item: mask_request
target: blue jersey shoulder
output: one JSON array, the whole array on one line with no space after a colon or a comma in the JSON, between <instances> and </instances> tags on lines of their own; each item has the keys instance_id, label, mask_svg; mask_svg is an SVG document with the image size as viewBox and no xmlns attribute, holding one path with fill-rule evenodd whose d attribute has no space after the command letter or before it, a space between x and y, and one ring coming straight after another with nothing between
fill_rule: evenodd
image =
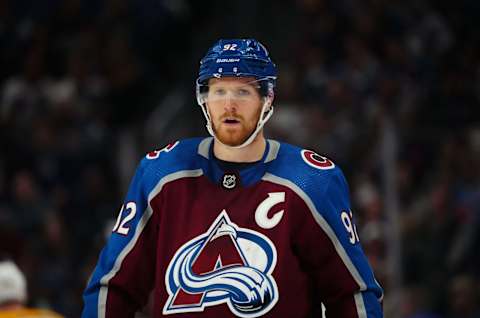
<instances>
[{"instance_id":1,"label":"blue jersey shoulder","mask_svg":"<svg viewBox=\"0 0 480 318\"><path fill-rule=\"evenodd\" d=\"M348 211L350 208L350 204L348 186L342 171L336 164L326 157L318 154L312 150L304 149L285 143L281 143L279 151L275 160L271 162L269 173L286 181L294 185L312 201L320 213L329 219L330 215L341 211L334 211L340 209ZM331 202L335 202L336 207L332 209Z\"/></svg>"},{"instance_id":2,"label":"blue jersey shoulder","mask_svg":"<svg viewBox=\"0 0 480 318\"><path fill-rule=\"evenodd\" d=\"M343 179L343 174L340 168L331 160L311 150L305 149L286 143L280 143L279 151L276 158L271 164L269 172L281 178L287 179L295 184L301 189L306 192L310 192L311 188L322 191L326 190L332 180L338 178Z\"/></svg>"},{"instance_id":3,"label":"blue jersey shoulder","mask_svg":"<svg viewBox=\"0 0 480 318\"><path fill-rule=\"evenodd\" d=\"M137 171L141 173L145 182L150 185L154 185L160 179L165 176L176 172L200 169L198 157L198 147L200 143L205 138L188 138L190 139L179 140L169 144L160 149L152 151L146 154L144 158L142 159Z\"/></svg>"}]
</instances>

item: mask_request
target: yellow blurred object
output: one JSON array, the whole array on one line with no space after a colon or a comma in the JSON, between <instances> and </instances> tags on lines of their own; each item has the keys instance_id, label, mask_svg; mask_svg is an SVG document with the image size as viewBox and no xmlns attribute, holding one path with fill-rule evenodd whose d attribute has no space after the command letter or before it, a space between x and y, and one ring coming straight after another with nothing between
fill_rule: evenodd
<instances>
[{"instance_id":1,"label":"yellow blurred object","mask_svg":"<svg viewBox=\"0 0 480 318\"><path fill-rule=\"evenodd\" d=\"M52 311L43 309L37 309L21 308L19 309L13 309L2 311L0 311L0 318L62 318L64 317Z\"/></svg>"}]
</instances>

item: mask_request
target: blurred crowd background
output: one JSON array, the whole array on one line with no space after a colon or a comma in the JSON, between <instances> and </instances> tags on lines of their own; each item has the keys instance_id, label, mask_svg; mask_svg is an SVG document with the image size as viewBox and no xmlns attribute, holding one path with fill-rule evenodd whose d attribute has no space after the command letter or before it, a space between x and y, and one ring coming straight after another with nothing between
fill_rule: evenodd
<instances>
[{"instance_id":1,"label":"blurred crowd background","mask_svg":"<svg viewBox=\"0 0 480 318\"><path fill-rule=\"evenodd\" d=\"M411 0L299 0L295 1L93 0L0 0L0 255L14 259L28 277L30 305L51 308L69 317L78 317L82 306L81 294L120 207L134 169L145 153L180 138L205 135L204 120L193 96L199 60L217 38L254 37L266 45L279 69L274 116L268 124L267 136L316 150L335 161L344 171L350 183L352 202L362 244L386 293L384 303L387 318L480 318L480 36L480 2L475 0L439 1Z\"/></svg>"}]
</instances>

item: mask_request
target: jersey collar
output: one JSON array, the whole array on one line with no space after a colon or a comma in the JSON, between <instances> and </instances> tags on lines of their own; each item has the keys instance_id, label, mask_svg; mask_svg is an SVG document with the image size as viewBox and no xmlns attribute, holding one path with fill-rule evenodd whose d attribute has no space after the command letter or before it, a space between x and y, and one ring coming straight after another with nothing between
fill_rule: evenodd
<instances>
[{"instance_id":1,"label":"jersey collar","mask_svg":"<svg viewBox=\"0 0 480 318\"><path fill-rule=\"evenodd\" d=\"M244 187L252 186L261 180L267 169L270 162L276 159L280 148L280 144L278 141L267 139L266 148L261 160L258 163L254 164L250 167L237 171L223 171L213 157L213 137L204 138L199 144L198 149L198 154L202 159L202 168L205 176L207 176L213 183L221 185L225 174L235 174L240 177L239 184Z\"/></svg>"}]
</instances>

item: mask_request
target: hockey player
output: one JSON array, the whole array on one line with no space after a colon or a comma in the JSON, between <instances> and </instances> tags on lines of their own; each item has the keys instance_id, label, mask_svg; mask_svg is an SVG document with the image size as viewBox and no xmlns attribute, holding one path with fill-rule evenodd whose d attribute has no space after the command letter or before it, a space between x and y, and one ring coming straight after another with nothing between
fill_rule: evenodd
<instances>
[{"instance_id":1,"label":"hockey player","mask_svg":"<svg viewBox=\"0 0 480 318\"><path fill-rule=\"evenodd\" d=\"M132 181L111 236L101 255L85 292L83 317L132 317L150 300L153 317L173 316L180 317L320 317L321 302L325 305L327 318L383 317L381 306L382 290L376 281L360 245L349 200L347 183L340 169L330 160L312 151L264 138L263 127L272 114L276 73L276 68L264 46L253 39L218 40L201 61L197 86L197 100L203 111L211 137L182 140L147 154L140 164Z\"/></svg>"}]
</instances>

